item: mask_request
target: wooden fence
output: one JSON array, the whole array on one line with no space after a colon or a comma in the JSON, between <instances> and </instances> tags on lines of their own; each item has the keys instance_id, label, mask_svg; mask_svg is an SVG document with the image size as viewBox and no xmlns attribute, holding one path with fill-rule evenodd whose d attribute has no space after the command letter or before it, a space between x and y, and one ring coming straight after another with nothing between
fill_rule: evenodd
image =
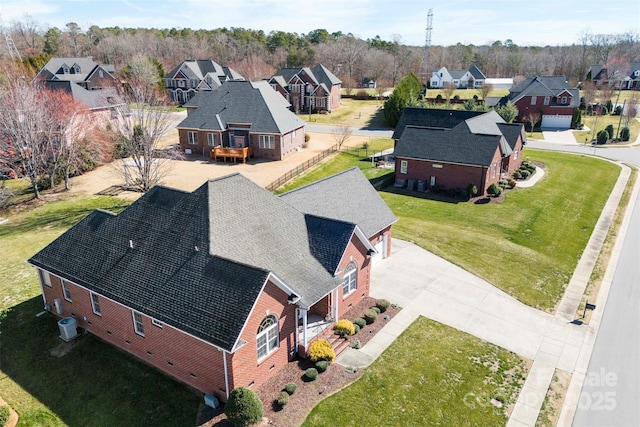
<instances>
[{"instance_id":1,"label":"wooden fence","mask_svg":"<svg viewBox=\"0 0 640 427\"><path fill-rule=\"evenodd\" d=\"M273 191L280 187L290 180L299 175L330 155L338 151L338 146L337 144L323 151L317 155L294 168L290 170L276 180L271 183L265 187L269 191Z\"/></svg>"}]
</instances>

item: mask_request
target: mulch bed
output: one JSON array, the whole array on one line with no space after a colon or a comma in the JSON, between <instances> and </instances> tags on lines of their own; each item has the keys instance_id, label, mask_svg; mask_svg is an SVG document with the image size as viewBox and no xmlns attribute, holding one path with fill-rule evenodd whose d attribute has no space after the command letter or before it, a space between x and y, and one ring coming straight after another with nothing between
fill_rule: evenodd
<instances>
[{"instance_id":1,"label":"mulch bed","mask_svg":"<svg viewBox=\"0 0 640 427\"><path fill-rule=\"evenodd\" d=\"M301 425L308 414L320 401L347 386L359 378L363 372L361 368L354 373L335 363L331 364L328 369L312 382L305 382L303 376L306 369L315 365L307 359L298 359L291 362L279 371L269 380L255 390L264 405L264 415L263 422L258 426L268 426L289 427ZM400 311L400 307L390 306L386 312L380 315L375 322L365 327L354 336L350 337L351 341L358 340L362 347L369 341ZM197 424L203 427L234 427L226 419L222 407L215 412L206 416L207 421ZM349 310L343 317L352 321L361 316L365 310L375 305L375 299L368 297ZM283 390L285 385L290 382L297 384L297 389L294 394L290 396L289 402L284 408L280 408L275 401L279 392ZM388 320L383 319L388 315Z\"/></svg>"}]
</instances>

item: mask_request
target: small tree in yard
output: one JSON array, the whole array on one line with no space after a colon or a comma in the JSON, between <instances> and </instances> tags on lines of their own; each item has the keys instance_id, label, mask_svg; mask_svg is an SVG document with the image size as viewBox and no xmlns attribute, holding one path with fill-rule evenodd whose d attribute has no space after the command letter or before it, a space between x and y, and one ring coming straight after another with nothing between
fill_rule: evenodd
<instances>
[{"instance_id":1,"label":"small tree in yard","mask_svg":"<svg viewBox=\"0 0 640 427\"><path fill-rule=\"evenodd\" d=\"M609 138L609 134L607 130L601 130L597 135L597 144L601 145L606 144Z\"/></svg>"},{"instance_id":2,"label":"small tree in yard","mask_svg":"<svg viewBox=\"0 0 640 427\"><path fill-rule=\"evenodd\" d=\"M225 406L225 414L230 422L235 426L240 427L249 426L258 423L262 418L264 411L263 405L256 393L250 389L245 387L238 387L231 392L228 400Z\"/></svg>"},{"instance_id":3,"label":"small tree in yard","mask_svg":"<svg viewBox=\"0 0 640 427\"><path fill-rule=\"evenodd\" d=\"M606 126L605 129L607 131L608 135L608 139L613 139L614 135L614 128L612 124L610 124Z\"/></svg>"},{"instance_id":4,"label":"small tree in yard","mask_svg":"<svg viewBox=\"0 0 640 427\"><path fill-rule=\"evenodd\" d=\"M479 91L481 95L482 100L486 102L486 99L489 94L493 89L493 86L490 84L484 84L483 86L479 88Z\"/></svg>"},{"instance_id":5,"label":"small tree in yard","mask_svg":"<svg viewBox=\"0 0 640 427\"><path fill-rule=\"evenodd\" d=\"M506 121L504 122L511 123L517 117L518 111L516 107L509 101L504 105L496 108L496 112Z\"/></svg>"},{"instance_id":6,"label":"small tree in yard","mask_svg":"<svg viewBox=\"0 0 640 427\"><path fill-rule=\"evenodd\" d=\"M628 127L622 127L620 131L620 139L625 142L630 140L630 131Z\"/></svg>"},{"instance_id":7,"label":"small tree in yard","mask_svg":"<svg viewBox=\"0 0 640 427\"><path fill-rule=\"evenodd\" d=\"M332 133L333 137L337 144L339 149L341 149L342 145L348 141L351 137L353 132L352 128L347 125L343 123L333 129Z\"/></svg>"},{"instance_id":8,"label":"small tree in yard","mask_svg":"<svg viewBox=\"0 0 640 427\"><path fill-rule=\"evenodd\" d=\"M541 115L539 111L530 111L527 116L527 120L529 121L530 125L530 132L533 133L535 127L539 120Z\"/></svg>"},{"instance_id":9,"label":"small tree in yard","mask_svg":"<svg viewBox=\"0 0 640 427\"><path fill-rule=\"evenodd\" d=\"M442 90L445 97L448 103L450 101L453 94L456 90L457 88L455 84L451 83L445 83Z\"/></svg>"}]
</instances>

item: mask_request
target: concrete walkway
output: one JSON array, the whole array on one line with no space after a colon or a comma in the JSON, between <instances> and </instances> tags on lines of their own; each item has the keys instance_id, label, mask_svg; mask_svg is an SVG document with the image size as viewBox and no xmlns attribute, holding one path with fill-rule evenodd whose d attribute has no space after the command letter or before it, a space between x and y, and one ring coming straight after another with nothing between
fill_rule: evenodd
<instances>
[{"instance_id":1,"label":"concrete walkway","mask_svg":"<svg viewBox=\"0 0 640 427\"><path fill-rule=\"evenodd\" d=\"M593 316L589 326L572 323L579 303L629 176L629 169L623 165L623 171L616 184L596 225L594 232L569 284L555 316L527 306L485 281L411 243L393 239L393 256L378 263L371 276L371 297L388 299L404 308L375 337L359 350L348 349L338 356L337 362L345 366L365 367L378 357L418 316L424 316L468 333L532 360L533 364L507 425L511 427L534 426L556 368L570 373L587 368L595 339L600 316ZM598 306L599 314L605 306ZM579 387L572 381L572 388ZM575 378L581 387L582 382Z\"/></svg>"}]
</instances>

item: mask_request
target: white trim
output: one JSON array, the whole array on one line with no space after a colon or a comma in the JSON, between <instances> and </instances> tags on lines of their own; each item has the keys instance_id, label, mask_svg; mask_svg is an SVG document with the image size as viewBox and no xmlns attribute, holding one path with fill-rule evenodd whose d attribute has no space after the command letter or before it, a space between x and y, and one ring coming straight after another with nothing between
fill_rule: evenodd
<instances>
[{"instance_id":1,"label":"white trim","mask_svg":"<svg viewBox=\"0 0 640 427\"><path fill-rule=\"evenodd\" d=\"M225 381L225 389L226 397L228 400L230 394L229 390L229 386L228 369L226 357L227 353L226 351L222 350L223 354L223 365Z\"/></svg>"},{"instance_id":2,"label":"white trim","mask_svg":"<svg viewBox=\"0 0 640 427\"><path fill-rule=\"evenodd\" d=\"M99 299L98 300L99 296L96 292L89 291L90 295L91 304L93 313L99 316L102 316L100 304Z\"/></svg>"},{"instance_id":3,"label":"white trim","mask_svg":"<svg viewBox=\"0 0 640 427\"><path fill-rule=\"evenodd\" d=\"M40 268L38 268L39 276L40 276L41 284L43 284L49 287L50 288L52 288L51 279L49 273L44 270Z\"/></svg>"},{"instance_id":4,"label":"white trim","mask_svg":"<svg viewBox=\"0 0 640 427\"><path fill-rule=\"evenodd\" d=\"M64 299L69 302L73 302L72 301L71 293L67 285L67 283L71 283L61 278L61 283L63 294Z\"/></svg>"},{"instance_id":5,"label":"white trim","mask_svg":"<svg viewBox=\"0 0 640 427\"><path fill-rule=\"evenodd\" d=\"M280 336L279 329L280 326L278 317L274 314L267 314L260 323L258 331L255 336L257 360L259 363L275 352L280 348ZM258 343L258 340L264 337L265 341L264 346L266 346L266 352L261 357L260 352L261 347ZM268 319L275 319L275 322L267 326L261 331L262 323ZM272 335L274 328L276 333L275 340L275 346L271 348L271 342L274 340Z\"/></svg>"},{"instance_id":6,"label":"white trim","mask_svg":"<svg viewBox=\"0 0 640 427\"><path fill-rule=\"evenodd\" d=\"M135 333L140 336L144 337L145 335L144 330L144 326L143 322L142 313L133 309L131 309L134 328ZM136 318L136 314L140 317L139 322Z\"/></svg>"},{"instance_id":7,"label":"white trim","mask_svg":"<svg viewBox=\"0 0 640 427\"><path fill-rule=\"evenodd\" d=\"M357 262L351 259L345 268L345 271L343 275L342 289L342 293L343 299L354 292L358 290L358 277L359 267ZM354 265L356 267L350 270L349 267L350 265ZM355 286L351 286L352 282ZM345 287L349 288L345 291Z\"/></svg>"},{"instance_id":8,"label":"white trim","mask_svg":"<svg viewBox=\"0 0 640 427\"><path fill-rule=\"evenodd\" d=\"M157 327L162 329L163 327L163 323L160 321L154 318L151 318L152 322L153 325Z\"/></svg>"}]
</instances>

